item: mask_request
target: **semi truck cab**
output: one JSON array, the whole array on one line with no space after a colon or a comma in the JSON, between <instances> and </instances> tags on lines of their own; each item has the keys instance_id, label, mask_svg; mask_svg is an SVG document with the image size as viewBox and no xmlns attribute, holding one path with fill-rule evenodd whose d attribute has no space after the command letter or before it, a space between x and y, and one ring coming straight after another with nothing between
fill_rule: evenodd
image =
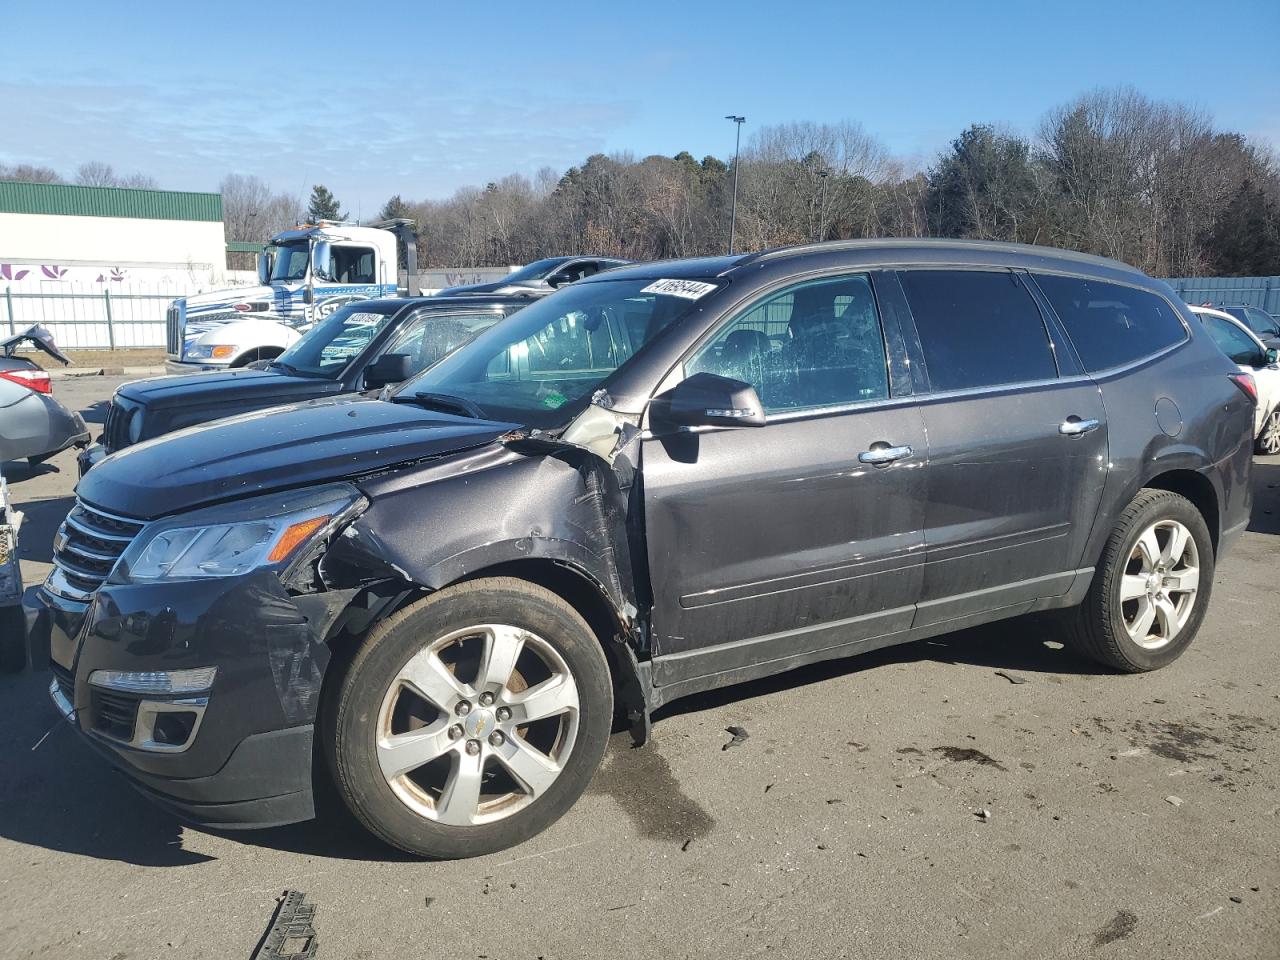
<instances>
[{"instance_id":1,"label":"semi truck cab","mask_svg":"<svg viewBox=\"0 0 1280 960\"><path fill-rule=\"evenodd\" d=\"M258 257L258 286L231 288L175 299L168 308L166 319L166 370L172 374L243 367L255 361L273 359L294 343L309 326L349 302L397 295L398 243L405 243L412 290L416 264L416 237L413 221L398 219L362 226L330 221L306 225L274 235Z\"/></svg>"}]
</instances>

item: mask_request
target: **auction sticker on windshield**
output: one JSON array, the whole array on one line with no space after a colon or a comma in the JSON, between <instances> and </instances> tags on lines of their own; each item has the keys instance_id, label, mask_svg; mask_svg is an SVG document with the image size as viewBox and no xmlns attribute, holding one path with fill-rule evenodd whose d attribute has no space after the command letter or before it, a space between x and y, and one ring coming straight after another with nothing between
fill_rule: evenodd
<instances>
[{"instance_id":1,"label":"auction sticker on windshield","mask_svg":"<svg viewBox=\"0 0 1280 960\"><path fill-rule=\"evenodd\" d=\"M639 293L650 293L674 296L692 300L695 300L716 289L716 284L692 280L672 279L662 279L654 282L642 289Z\"/></svg>"},{"instance_id":2,"label":"auction sticker on windshield","mask_svg":"<svg viewBox=\"0 0 1280 960\"><path fill-rule=\"evenodd\" d=\"M361 312L355 312L347 316L344 320L344 325L355 326L364 326L377 325L383 322L387 319L386 315L377 313Z\"/></svg>"}]
</instances>

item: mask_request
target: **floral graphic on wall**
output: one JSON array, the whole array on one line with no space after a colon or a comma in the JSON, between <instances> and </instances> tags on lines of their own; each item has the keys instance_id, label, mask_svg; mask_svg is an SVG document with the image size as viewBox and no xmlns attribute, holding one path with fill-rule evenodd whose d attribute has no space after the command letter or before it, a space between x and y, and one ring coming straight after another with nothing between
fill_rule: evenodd
<instances>
[{"instance_id":1,"label":"floral graphic on wall","mask_svg":"<svg viewBox=\"0 0 1280 960\"><path fill-rule=\"evenodd\" d=\"M13 281L17 281L22 279L29 273L29 269L18 269L13 264L0 264L0 280Z\"/></svg>"},{"instance_id":2,"label":"floral graphic on wall","mask_svg":"<svg viewBox=\"0 0 1280 960\"><path fill-rule=\"evenodd\" d=\"M125 280L128 273L127 269L112 267L110 273L110 277L113 282L119 282Z\"/></svg>"},{"instance_id":3,"label":"floral graphic on wall","mask_svg":"<svg viewBox=\"0 0 1280 960\"><path fill-rule=\"evenodd\" d=\"M56 265L46 265L41 267L42 272L44 276L50 279L59 280L63 278L68 272L67 268Z\"/></svg>"}]
</instances>

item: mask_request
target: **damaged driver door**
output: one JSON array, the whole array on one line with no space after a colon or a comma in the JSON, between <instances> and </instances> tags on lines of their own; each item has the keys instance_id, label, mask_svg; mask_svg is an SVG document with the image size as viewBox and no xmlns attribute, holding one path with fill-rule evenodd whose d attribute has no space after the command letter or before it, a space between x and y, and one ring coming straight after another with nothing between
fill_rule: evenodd
<instances>
[{"instance_id":1,"label":"damaged driver door","mask_svg":"<svg viewBox=\"0 0 1280 960\"><path fill-rule=\"evenodd\" d=\"M926 441L921 415L914 405L897 323L882 325L869 274L853 274L793 285L760 299L722 326L685 361L684 374L709 373L754 387L766 416L763 427L662 428L651 422L641 453L648 557L653 594L653 678L658 686L720 674L734 680L827 657L832 650L909 630L922 584Z\"/></svg>"}]
</instances>

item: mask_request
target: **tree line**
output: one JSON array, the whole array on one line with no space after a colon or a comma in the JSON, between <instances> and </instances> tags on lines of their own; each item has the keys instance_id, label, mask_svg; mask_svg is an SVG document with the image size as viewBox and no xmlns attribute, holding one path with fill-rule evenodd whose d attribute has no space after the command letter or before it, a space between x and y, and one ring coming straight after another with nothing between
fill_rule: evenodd
<instances>
[{"instance_id":1,"label":"tree line","mask_svg":"<svg viewBox=\"0 0 1280 960\"><path fill-rule=\"evenodd\" d=\"M744 146L738 165L736 249L744 251L817 240L886 237L951 237L1047 244L1117 258L1158 276L1280 274L1280 164L1270 146L1215 127L1209 115L1183 104L1155 101L1130 88L1096 90L1047 113L1032 136L986 124L971 125L924 169L910 169L856 122L787 124L756 129ZM395 195L384 205L381 216L413 216L421 228L420 254L427 265L464 267L515 264L554 254L593 253L641 260L723 253L727 251L734 163L682 152L673 157L596 154L561 175L547 168L531 178L513 174L479 188L462 188L446 200L412 202Z\"/></svg>"},{"instance_id":2,"label":"tree line","mask_svg":"<svg viewBox=\"0 0 1280 960\"><path fill-rule=\"evenodd\" d=\"M531 177L513 174L479 187L463 187L447 199L416 201L393 195L381 208L380 218L413 217L420 227L419 257L423 267L506 266L558 254L589 253L643 260L724 253L728 248L733 182L738 179L735 250L746 251L817 240L886 237L951 237L1047 244L1118 258L1157 276L1280 274L1280 162L1271 146L1216 127L1208 114L1180 103L1154 100L1129 87L1093 91L1047 112L1031 136L986 123L969 126L928 165L910 165L892 156L884 144L852 120L828 124L801 122L759 128L750 135L736 164L715 157L597 154L562 173L547 167ZM275 192L257 176L232 174L221 183L227 239L258 242L307 218L342 219L342 205L325 186L316 184L306 205L297 195ZM107 164L89 163L78 169L75 182L104 185L155 186L146 176L118 176ZM63 181L52 169L24 166L0 169L0 178Z\"/></svg>"}]
</instances>

